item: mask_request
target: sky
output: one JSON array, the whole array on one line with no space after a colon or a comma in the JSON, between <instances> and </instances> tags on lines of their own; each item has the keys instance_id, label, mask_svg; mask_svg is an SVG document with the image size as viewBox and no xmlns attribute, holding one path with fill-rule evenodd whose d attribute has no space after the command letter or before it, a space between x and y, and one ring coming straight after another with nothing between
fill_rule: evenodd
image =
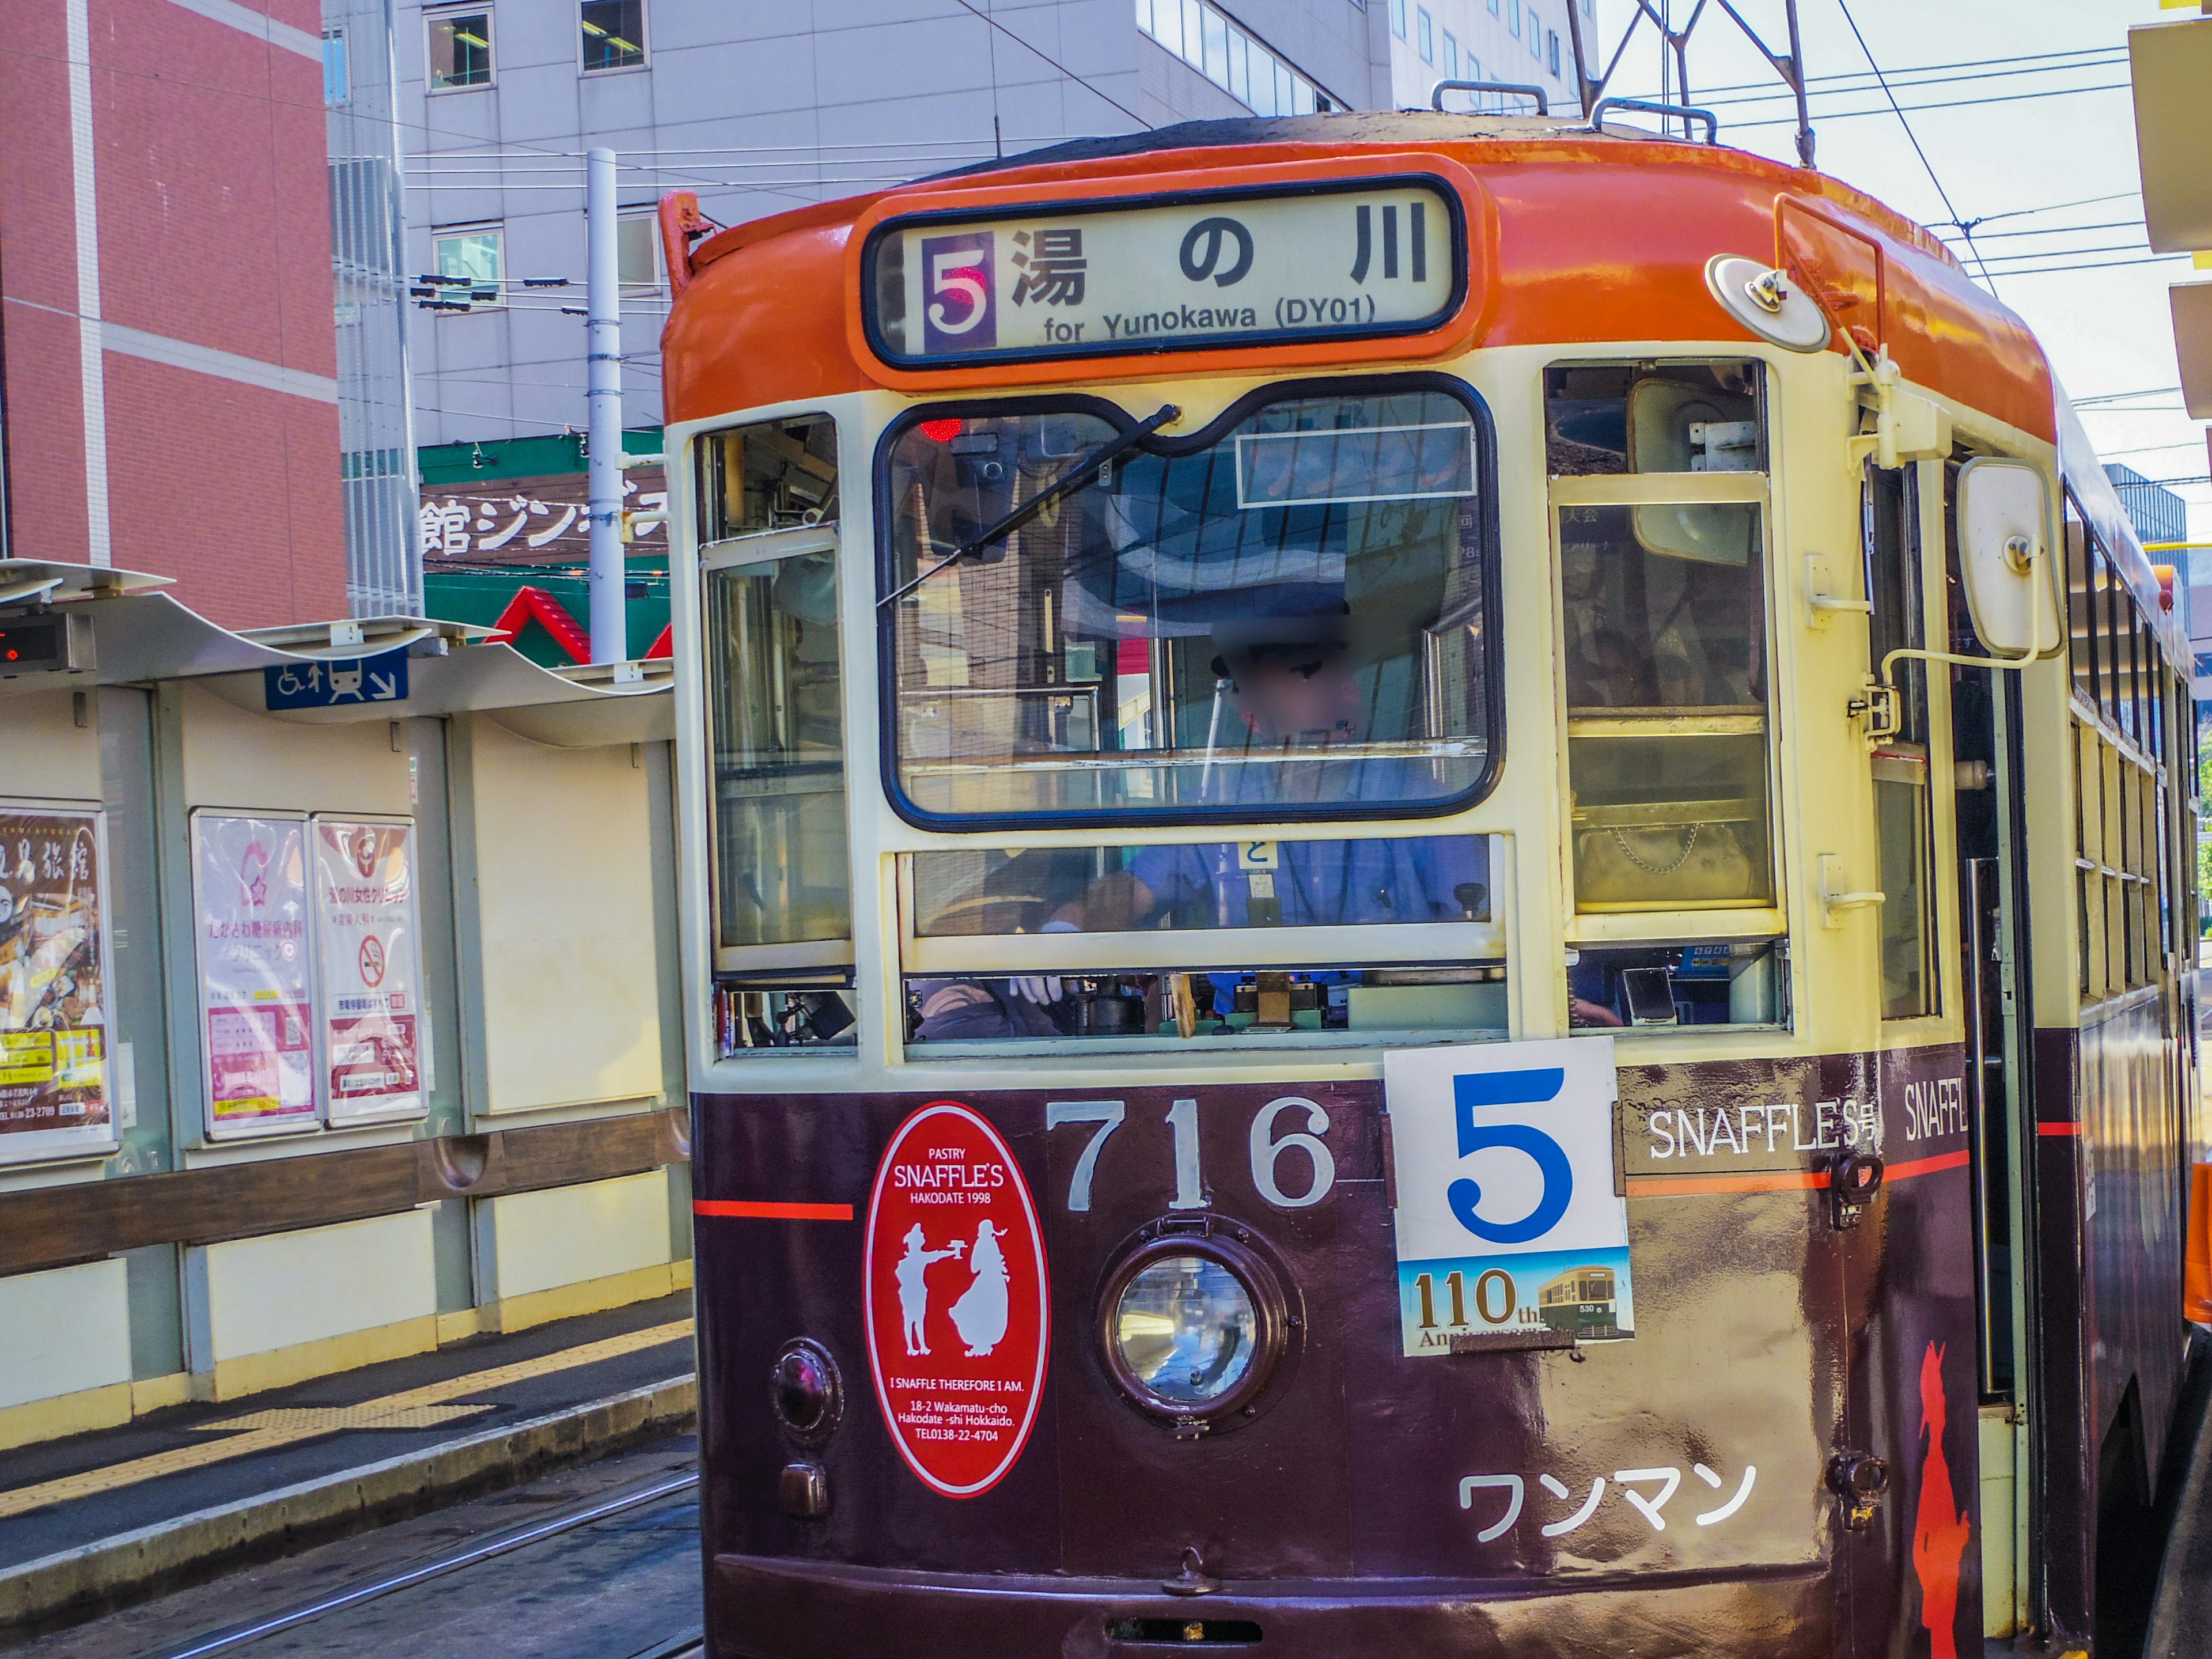
<instances>
[{"instance_id":1,"label":"sky","mask_svg":"<svg viewBox=\"0 0 2212 1659\"><path fill-rule=\"evenodd\" d=\"M2123 461L2152 479L2205 477L2205 429L2182 410L2166 289L2198 276L2187 257L2148 262L2125 51L2129 27L2195 15L2149 0L1798 0L1820 167L1948 236L1972 271L1975 258L1946 221L1984 221L1974 234L1996 295L2036 331L2076 404L2085 423L2105 459ZM1795 161L1791 97L1717 4L1708 4L1690 46L1691 100L1717 112L1723 143ZM1644 22L1609 91L1650 97L1657 90L1656 33ZM1736 0L1736 8L1780 52L1787 49L1783 0ZM1633 10L1632 0L1598 0L1600 31L1609 59ZM2191 504L2191 539L2212 539L2212 484L2176 488ZM1869 54L1889 78L1925 157L1925 164L1869 71ZM1678 25L1696 0L1668 0Z\"/></svg>"}]
</instances>

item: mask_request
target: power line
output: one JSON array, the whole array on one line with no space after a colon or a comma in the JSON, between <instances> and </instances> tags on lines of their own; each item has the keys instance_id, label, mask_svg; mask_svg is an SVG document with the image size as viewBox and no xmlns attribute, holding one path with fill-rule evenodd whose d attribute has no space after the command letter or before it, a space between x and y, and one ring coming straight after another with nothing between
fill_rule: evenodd
<instances>
[{"instance_id":1,"label":"power line","mask_svg":"<svg viewBox=\"0 0 2212 1659\"><path fill-rule=\"evenodd\" d=\"M955 0L958 4L996 31L1004 34L1066 77L1081 86L1134 121L1140 131L1151 131L1152 124L1141 116L1110 96L1031 43L1009 29L988 13L978 9L969 0Z\"/></svg>"},{"instance_id":2,"label":"power line","mask_svg":"<svg viewBox=\"0 0 2212 1659\"><path fill-rule=\"evenodd\" d=\"M1902 119L1906 112L1953 110L1999 104L2017 104L2040 98L2128 90L2130 83L2122 82L2088 87L2057 88L2041 92L2019 93L1988 98L1937 100L1909 106L1899 106L1893 95L1888 107L1820 113L1818 118L1825 122L1865 118L1894 112ZM1761 120L1729 122L1733 132L1795 125L1795 116Z\"/></svg>"},{"instance_id":3,"label":"power line","mask_svg":"<svg viewBox=\"0 0 2212 1659\"><path fill-rule=\"evenodd\" d=\"M2082 225L2058 226L2042 228L1980 234L1980 240L2013 240L2033 237L2051 237L2086 232L2140 228L2145 224L2142 219L2136 218L2125 221L2105 222ZM1972 222L1977 229L1991 217L1999 216L1987 216ZM1947 221L1945 225L1936 228L1954 228Z\"/></svg>"},{"instance_id":4,"label":"power line","mask_svg":"<svg viewBox=\"0 0 2212 1659\"><path fill-rule=\"evenodd\" d=\"M2055 258L2082 257L2103 253L2148 252L2148 242L2136 242L2124 245L2068 247L2025 251L2008 254L1999 253L1988 257L1999 264L2042 262Z\"/></svg>"},{"instance_id":5,"label":"power line","mask_svg":"<svg viewBox=\"0 0 2212 1659\"><path fill-rule=\"evenodd\" d=\"M1998 220L2062 211L2076 207L2095 205L2112 201L2138 199L2142 194L2138 189L2027 209L2009 210L1983 216L1970 223L1972 228Z\"/></svg>"},{"instance_id":6,"label":"power line","mask_svg":"<svg viewBox=\"0 0 2212 1659\"><path fill-rule=\"evenodd\" d=\"M2139 258L2094 261L2080 264L2060 264L2026 268L2008 268L2003 273L2008 278L2077 271L2106 270L2162 263L2172 259L2190 258L2185 254L2172 255L2151 255Z\"/></svg>"},{"instance_id":7,"label":"power line","mask_svg":"<svg viewBox=\"0 0 2212 1659\"><path fill-rule=\"evenodd\" d=\"M1929 161L1873 56L1849 8L1848 0L1837 0L1838 5L1911 144L1951 217L1953 225L1964 224ZM1963 233L1978 264L1982 264L1984 278L1994 295L1997 289L1969 233Z\"/></svg>"},{"instance_id":8,"label":"power line","mask_svg":"<svg viewBox=\"0 0 2212 1659\"><path fill-rule=\"evenodd\" d=\"M2081 62L2004 70L1986 70L1967 74L1936 76L1908 80L1903 73L1893 77L1893 85L1907 90L1958 84L1979 84L1998 79L2063 74L2081 70L2104 70L2121 67L2126 61L2124 51L2112 55ZM1741 97L1701 97L1700 103L1711 107L1730 107L1779 101L1795 95L1787 91L1757 91ZM1870 85L1826 86L1816 89L1808 84L1808 98L1845 97L1876 89ZM1851 78L1863 82L1868 77L1862 75Z\"/></svg>"},{"instance_id":9,"label":"power line","mask_svg":"<svg viewBox=\"0 0 2212 1659\"><path fill-rule=\"evenodd\" d=\"M1954 70L1974 70L2008 64L2124 53L2121 48L2083 48L2046 53L2009 55L1979 60L1962 60L1907 67L1894 72L1900 78ZM1808 77L1808 87L1849 80L1863 81L1869 77L1864 71L1842 71L1832 74ZM1729 83L1710 88L1712 93L1730 93L1766 88L1771 85L1767 81L1741 83ZM1786 94L1774 93L1769 95L1783 96Z\"/></svg>"},{"instance_id":10,"label":"power line","mask_svg":"<svg viewBox=\"0 0 2212 1659\"><path fill-rule=\"evenodd\" d=\"M2172 395L2183 390L2179 385L2129 392L2112 392L2071 399L2077 408L2084 405L2114 402L2143 397Z\"/></svg>"}]
</instances>

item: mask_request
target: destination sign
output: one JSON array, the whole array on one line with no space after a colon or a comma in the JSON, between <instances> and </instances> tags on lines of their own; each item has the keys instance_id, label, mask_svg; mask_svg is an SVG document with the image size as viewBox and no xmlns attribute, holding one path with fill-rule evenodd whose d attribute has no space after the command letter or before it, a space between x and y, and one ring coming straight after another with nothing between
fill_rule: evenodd
<instances>
[{"instance_id":1,"label":"destination sign","mask_svg":"<svg viewBox=\"0 0 2212 1659\"><path fill-rule=\"evenodd\" d=\"M873 232L866 253L870 343L887 362L918 367L1420 333L1448 318L1465 292L1465 240L1453 197L1430 179L1369 180L1283 195L1233 194L1042 209L1027 216L954 221L935 216L891 220Z\"/></svg>"}]
</instances>

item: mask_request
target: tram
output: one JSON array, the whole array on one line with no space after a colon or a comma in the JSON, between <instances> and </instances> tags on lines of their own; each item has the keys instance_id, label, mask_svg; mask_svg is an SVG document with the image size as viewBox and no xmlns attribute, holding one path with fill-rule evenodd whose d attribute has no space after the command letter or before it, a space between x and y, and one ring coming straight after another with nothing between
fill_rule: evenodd
<instances>
[{"instance_id":1,"label":"tram","mask_svg":"<svg viewBox=\"0 0 2212 1659\"><path fill-rule=\"evenodd\" d=\"M1048 149L726 229L672 197L661 219L677 297L665 334L708 1648L719 1656L1111 1655L1191 1644L1291 1656L1960 1656L2014 1632L2123 1653L2157 1566L2153 1510L2189 1355L2181 1285L2187 1165L2206 1148L2196 1078L2195 782L2186 635L2034 339L1921 228L1834 179L1724 148L1558 119L1413 113L1206 122Z\"/></svg>"}]
</instances>

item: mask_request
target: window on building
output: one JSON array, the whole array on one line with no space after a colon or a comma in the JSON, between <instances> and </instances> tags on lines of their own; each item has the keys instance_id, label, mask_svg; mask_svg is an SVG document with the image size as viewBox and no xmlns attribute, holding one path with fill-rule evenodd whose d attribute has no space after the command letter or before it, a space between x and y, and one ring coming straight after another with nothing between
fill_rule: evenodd
<instances>
[{"instance_id":1,"label":"window on building","mask_svg":"<svg viewBox=\"0 0 2212 1659\"><path fill-rule=\"evenodd\" d=\"M624 294L653 290L659 284L659 222L656 215L642 214L620 218L617 226L618 281Z\"/></svg>"},{"instance_id":2,"label":"window on building","mask_svg":"<svg viewBox=\"0 0 2212 1659\"><path fill-rule=\"evenodd\" d=\"M1407 0L1390 0L1390 13L1392 33L1402 40L1407 37Z\"/></svg>"},{"instance_id":3,"label":"window on building","mask_svg":"<svg viewBox=\"0 0 2212 1659\"><path fill-rule=\"evenodd\" d=\"M644 0L581 0L580 15L582 68L586 73L641 66L645 61Z\"/></svg>"},{"instance_id":4,"label":"window on building","mask_svg":"<svg viewBox=\"0 0 2212 1659\"><path fill-rule=\"evenodd\" d=\"M1532 8L1527 12L1525 36L1531 57L1540 61L1542 58L1543 29L1538 15Z\"/></svg>"},{"instance_id":5,"label":"window on building","mask_svg":"<svg viewBox=\"0 0 2212 1659\"><path fill-rule=\"evenodd\" d=\"M428 78L430 91L465 89L488 86L493 82L493 58L491 13L487 9L460 9L426 13Z\"/></svg>"},{"instance_id":6,"label":"window on building","mask_svg":"<svg viewBox=\"0 0 2212 1659\"><path fill-rule=\"evenodd\" d=\"M1448 31L1443 34L1443 71L1447 79L1460 79L1460 67L1459 47L1455 37Z\"/></svg>"},{"instance_id":7,"label":"window on building","mask_svg":"<svg viewBox=\"0 0 2212 1659\"><path fill-rule=\"evenodd\" d=\"M503 228L496 224L453 227L434 232L432 240L434 265L438 276L458 280L446 285L441 297L467 299L476 309L501 305L504 282Z\"/></svg>"},{"instance_id":8,"label":"window on building","mask_svg":"<svg viewBox=\"0 0 2212 1659\"><path fill-rule=\"evenodd\" d=\"M1595 21L1595 0L1581 0L1582 9L1585 18Z\"/></svg>"},{"instance_id":9,"label":"window on building","mask_svg":"<svg viewBox=\"0 0 2212 1659\"><path fill-rule=\"evenodd\" d=\"M1501 7L1500 0L1488 0L1489 10L1493 16L1500 15Z\"/></svg>"},{"instance_id":10,"label":"window on building","mask_svg":"<svg viewBox=\"0 0 2212 1659\"><path fill-rule=\"evenodd\" d=\"M1139 30L1262 116L1310 114L1340 106L1218 8L1196 0L1137 0L1135 14ZM1393 28L1402 38L1405 33L1405 0L1392 0Z\"/></svg>"},{"instance_id":11,"label":"window on building","mask_svg":"<svg viewBox=\"0 0 2212 1659\"><path fill-rule=\"evenodd\" d=\"M349 92L346 35L343 28L325 31L322 36L325 100L326 106L340 106L348 101Z\"/></svg>"},{"instance_id":12,"label":"window on building","mask_svg":"<svg viewBox=\"0 0 2212 1659\"><path fill-rule=\"evenodd\" d=\"M1432 19L1425 8L1418 9L1418 48L1420 57L1425 63L1434 63Z\"/></svg>"},{"instance_id":13,"label":"window on building","mask_svg":"<svg viewBox=\"0 0 2212 1659\"><path fill-rule=\"evenodd\" d=\"M1521 0L1507 0L1506 21L1509 31L1516 39L1519 38L1522 29Z\"/></svg>"},{"instance_id":14,"label":"window on building","mask_svg":"<svg viewBox=\"0 0 2212 1659\"><path fill-rule=\"evenodd\" d=\"M1555 30L1547 33L1548 66L1550 74L1556 78L1561 75L1561 58L1559 36Z\"/></svg>"}]
</instances>

